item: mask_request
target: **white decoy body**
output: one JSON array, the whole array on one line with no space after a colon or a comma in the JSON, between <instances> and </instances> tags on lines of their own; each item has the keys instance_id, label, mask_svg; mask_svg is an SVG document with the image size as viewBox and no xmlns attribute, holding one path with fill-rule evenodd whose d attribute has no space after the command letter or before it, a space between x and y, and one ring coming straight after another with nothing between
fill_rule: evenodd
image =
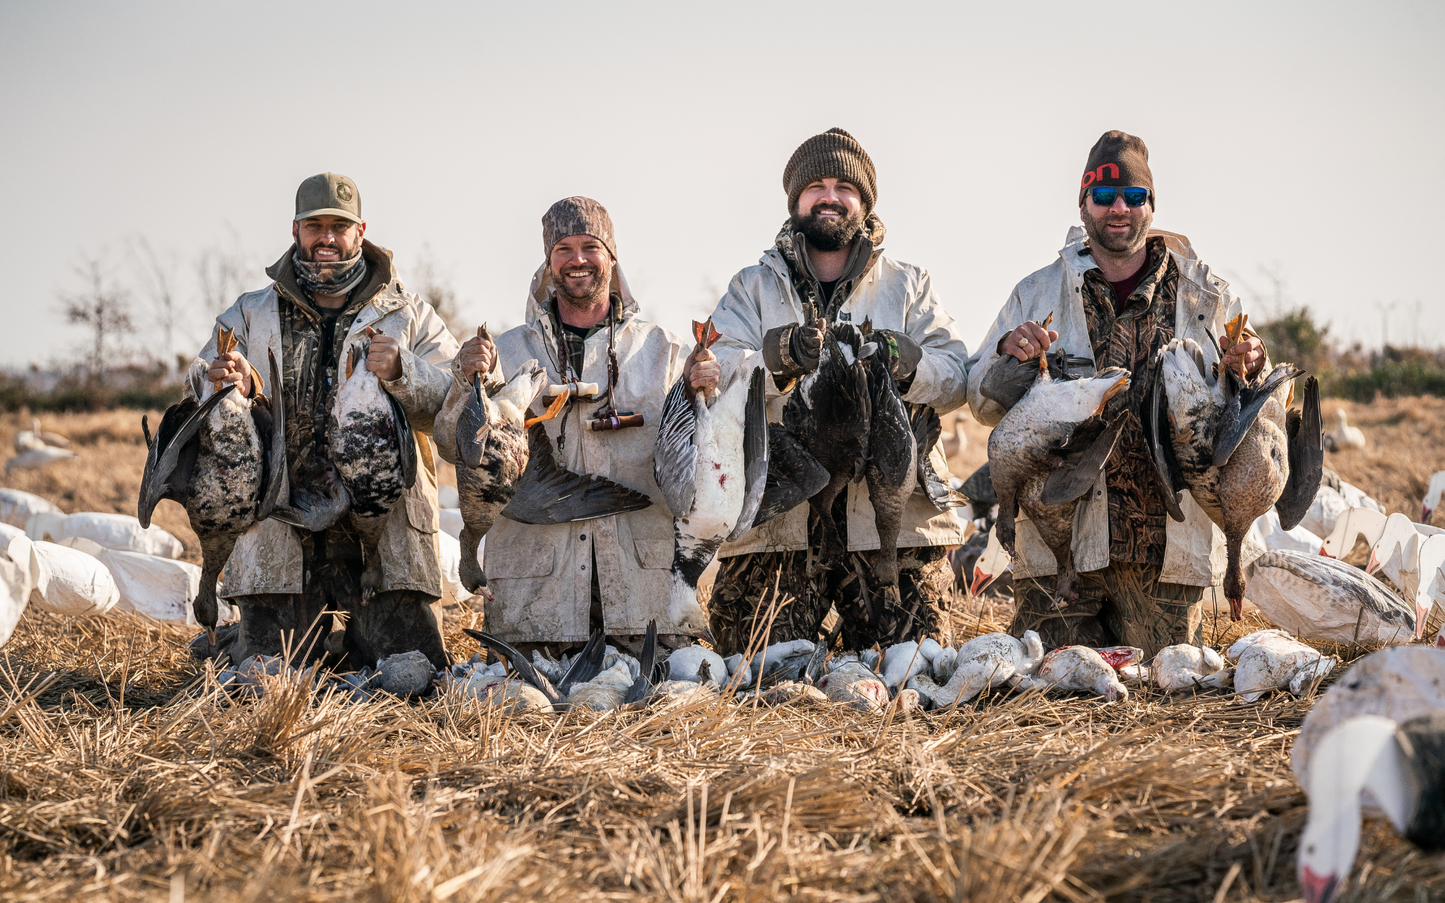
<instances>
[{"instance_id":1,"label":"white decoy body","mask_svg":"<svg viewBox=\"0 0 1445 903\"><path fill-rule=\"evenodd\" d=\"M1327 536L1333 531L1338 520L1350 508L1367 508L1385 513L1384 506L1358 488L1340 478L1338 474L1327 468L1323 470L1320 488L1300 524L1319 536Z\"/></svg>"},{"instance_id":2,"label":"white decoy body","mask_svg":"<svg viewBox=\"0 0 1445 903\"><path fill-rule=\"evenodd\" d=\"M12 488L0 488L0 522L23 529L32 515L39 513L64 514L59 507L37 495Z\"/></svg>"},{"instance_id":3,"label":"white decoy body","mask_svg":"<svg viewBox=\"0 0 1445 903\"><path fill-rule=\"evenodd\" d=\"M1350 449L1364 448L1367 444L1366 437L1361 430L1348 424L1347 415L1344 409L1336 411L1337 427L1325 433L1324 437L1325 447L1328 451L1337 452Z\"/></svg>"},{"instance_id":4,"label":"white decoy body","mask_svg":"<svg viewBox=\"0 0 1445 903\"><path fill-rule=\"evenodd\" d=\"M1325 556L1279 550L1262 555L1245 568L1250 580L1250 600L1275 624L1301 638L1349 644L1357 642L1379 645L1407 642L1416 635L1417 618L1414 601L1408 602L1360 569Z\"/></svg>"},{"instance_id":5,"label":"white decoy body","mask_svg":"<svg viewBox=\"0 0 1445 903\"><path fill-rule=\"evenodd\" d=\"M1401 513L1394 513L1388 518L1385 530L1379 541L1372 550L1366 572L1372 574L1383 572L1407 600L1414 603L1416 611L1415 638L1423 638L1432 606L1437 599L1445 600L1445 581L1442 577L1441 567L1445 562L1445 530L1414 523Z\"/></svg>"},{"instance_id":6,"label":"white decoy body","mask_svg":"<svg viewBox=\"0 0 1445 903\"><path fill-rule=\"evenodd\" d=\"M1329 674L1338 663L1337 657L1326 656L1281 629L1255 631L1235 642L1226 653L1228 658L1235 663L1234 680L1235 690L1245 702L1255 702L1267 692L1287 688L1293 695L1301 696L1321 679Z\"/></svg>"},{"instance_id":7,"label":"white decoy body","mask_svg":"<svg viewBox=\"0 0 1445 903\"><path fill-rule=\"evenodd\" d=\"M172 534L155 524L143 528L137 518L129 515L105 512L79 512L67 515L56 513L36 513L25 523L25 532L34 541L47 540L57 542L73 538L84 538L105 548L175 559L185 553L184 545Z\"/></svg>"},{"instance_id":8,"label":"white decoy body","mask_svg":"<svg viewBox=\"0 0 1445 903\"><path fill-rule=\"evenodd\" d=\"M1025 685L1041 685L1050 690L1060 690L1093 692L1111 702L1128 700L1128 691L1114 668L1094 649L1084 646L1063 646L1045 655L1034 677L1025 681Z\"/></svg>"},{"instance_id":9,"label":"white decoy body","mask_svg":"<svg viewBox=\"0 0 1445 903\"><path fill-rule=\"evenodd\" d=\"M28 449L9 459L6 464L7 473L12 470L21 469L37 469L64 460L74 459L78 457L75 453L65 449L45 446Z\"/></svg>"},{"instance_id":10,"label":"white decoy body","mask_svg":"<svg viewBox=\"0 0 1445 903\"><path fill-rule=\"evenodd\" d=\"M1185 644L1167 646L1156 654L1150 665L1150 676L1157 687L1165 692L1174 692L1194 688L1220 689L1228 686L1232 675L1227 669L1223 656L1212 648Z\"/></svg>"},{"instance_id":11,"label":"white decoy body","mask_svg":"<svg viewBox=\"0 0 1445 903\"><path fill-rule=\"evenodd\" d=\"M1442 497L1445 493L1445 471L1440 471L1433 474L1428 485L1427 490L1422 502L1422 508L1420 522L1428 524L1434 511L1438 508Z\"/></svg>"},{"instance_id":12,"label":"white decoy body","mask_svg":"<svg viewBox=\"0 0 1445 903\"><path fill-rule=\"evenodd\" d=\"M1323 546L1323 539L1300 525L1286 531L1281 524L1278 514L1273 508L1255 521L1259 539L1267 550L1285 550L1317 554Z\"/></svg>"},{"instance_id":13,"label":"white decoy body","mask_svg":"<svg viewBox=\"0 0 1445 903\"><path fill-rule=\"evenodd\" d=\"M79 550L48 542L32 542L32 549L37 561L35 587L29 600L42 608L62 615L74 617L102 615L115 607L120 601L119 590L111 573L98 559Z\"/></svg>"},{"instance_id":14,"label":"white decoy body","mask_svg":"<svg viewBox=\"0 0 1445 903\"><path fill-rule=\"evenodd\" d=\"M34 556L32 543L22 531L7 524L0 523L0 648L8 641L20 619L35 587L39 566Z\"/></svg>"},{"instance_id":15,"label":"white decoy body","mask_svg":"<svg viewBox=\"0 0 1445 903\"><path fill-rule=\"evenodd\" d=\"M1323 555L1341 560L1348 564L1364 567L1368 562L1370 550L1378 543L1384 532L1388 518L1383 512L1368 507L1351 507L1339 518L1329 535L1325 538L1321 551Z\"/></svg>"},{"instance_id":16,"label":"white decoy body","mask_svg":"<svg viewBox=\"0 0 1445 903\"><path fill-rule=\"evenodd\" d=\"M1036 632L1028 630L1021 639L1002 632L983 634L964 643L952 657L952 673L941 687L931 677L919 672L906 683L906 687L917 690L936 708L948 707L971 700L986 690L998 686L1016 686L1035 673L1044 657L1041 639ZM943 650L939 657L948 659L950 650ZM935 677L943 676L935 672Z\"/></svg>"}]
</instances>

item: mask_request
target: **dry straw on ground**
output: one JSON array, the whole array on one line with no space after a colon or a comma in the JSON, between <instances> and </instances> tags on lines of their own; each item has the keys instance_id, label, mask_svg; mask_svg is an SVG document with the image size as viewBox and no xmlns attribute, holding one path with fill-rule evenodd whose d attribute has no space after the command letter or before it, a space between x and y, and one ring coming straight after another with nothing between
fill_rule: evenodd
<instances>
[{"instance_id":1,"label":"dry straw on ground","mask_svg":"<svg viewBox=\"0 0 1445 903\"><path fill-rule=\"evenodd\" d=\"M708 704L620 713L510 716L453 694L413 703L390 699L356 706L314 691L306 676L275 678L260 701L234 702L184 652L185 633L129 615L69 621L32 610L0 655L0 899L433 901L638 899L714 903L726 900L1220 901L1297 899L1293 856L1306 809L1289 771L1288 748L1311 701L1278 695L1253 706L1219 695L1168 697L1141 691L1119 705L1080 696L994 695L949 713L882 719L828 706L776 710ZM70 510L130 510L144 453L132 413L47 419L46 425L81 439L79 461L10 476L7 484L41 493ZM1445 899L1445 873L1376 821L1369 824L1347 901ZM1350 409L1353 422L1384 431L1410 466L1376 468L1373 450L1335 456L1331 466L1396 507L1418 503L1414 471L1432 469L1431 451L1391 414ZM1009 607L958 600L953 619L961 637L1001 627ZM475 650L456 628L472 618L449 618L448 641L455 655ZM1222 643L1260 622L1210 625L1209 638ZM8 444L19 419L0 420L0 442Z\"/></svg>"}]
</instances>

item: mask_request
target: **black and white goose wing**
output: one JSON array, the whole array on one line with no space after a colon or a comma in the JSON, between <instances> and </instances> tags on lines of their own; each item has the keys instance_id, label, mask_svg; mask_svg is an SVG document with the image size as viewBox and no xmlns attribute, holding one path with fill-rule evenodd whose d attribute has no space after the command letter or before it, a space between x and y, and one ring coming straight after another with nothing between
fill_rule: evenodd
<instances>
[{"instance_id":1,"label":"black and white goose wing","mask_svg":"<svg viewBox=\"0 0 1445 903\"><path fill-rule=\"evenodd\" d=\"M654 477L673 516L677 518L688 517L694 505L697 456L695 441L698 414L696 405L702 403L689 395L685 374L675 381L664 399L654 459Z\"/></svg>"},{"instance_id":2,"label":"black and white goose wing","mask_svg":"<svg viewBox=\"0 0 1445 903\"><path fill-rule=\"evenodd\" d=\"M756 366L751 377L745 411L743 446L746 489L743 506L737 522L726 540L733 541L747 533L752 528L761 508L766 490L770 467L769 438L769 427L767 419L766 370Z\"/></svg>"},{"instance_id":3,"label":"black and white goose wing","mask_svg":"<svg viewBox=\"0 0 1445 903\"><path fill-rule=\"evenodd\" d=\"M233 384L226 384L203 403L188 399L169 407L163 416L154 438L150 437L147 418L143 416L143 430L146 434L148 453L140 490L137 515L143 527L148 527L155 507L163 498L173 498L174 493L184 488L177 472L183 455L193 461L197 448L190 448L207 416L227 396L237 387Z\"/></svg>"},{"instance_id":4,"label":"black and white goose wing","mask_svg":"<svg viewBox=\"0 0 1445 903\"><path fill-rule=\"evenodd\" d=\"M653 502L647 495L599 476L578 474L564 468L557 462L551 442L542 424L534 424L529 430L529 459L514 496L501 513L514 521L534 525L550 525L594 519L646 508Z\"/></svg>"},{"instance_id":5,"label":"black and white goose wing","mask_svg":"<svg viewBox=\"0 0 1445 903\"><path fill-rule=\"evenodd\" d=\"M1045 480L1040 499L1043 504L1053 506L1066 504L1084 496L1097 480L1120 437L1128 414L1122 413L1106 424L1101 417L1090 418L1079 425L1066 443L1057 450L1060 462Z\"/></svg>"},{"instance_id":6,"label":"black and white goose wing","mask_svg":"<svg viewBox=\"0 0 1445 903\"><path fill-rule=\"evenodd\" d=\"M1287 417L1289 474L1284 490L1275 505L1283 528L1291 529L1299 524L1308 512L1320 487L1323 476L1323 434L1318 381L1313 375L1306 380L1300 412L1290 411Z\"/></svg>"},{"instance_id":7,"label":"black and white goose wing","mask_svg":"<svg viewBox=\"0 0 1445 903\"><path fill-rule=\"evenodd\" d=\"M542 692L553 705L561 705L566 698L548 681L546 677L537 672L525 655L504 641L484 632L463 627L463 632L479 642L485 647L505 658L512 668L522 680Z\"/></svg>"},{"instance_id":8,"label":"black and white goose wing","mask_svg":"<svg viewBox=\"0 0 1445 903\"><path fill-rule=\"evenodd\" d=\"M1172 441L1166 441L1164 429L1168 421L1168 405L1162 372L1164 349L1160 349L1156 356L1151 372L1152 387L1145 412L1144 424L1154 466L1154 472L1162 500L1170 517L1177 522L1182 522L1186 519L1181 506L1182 494L1176 488L1182 481L1177 475L1179 470L1174 454Z\"/></svg>"},{"instance_id":9,"label":"black and white goose wing","mask_svg":"<svg viewBox=\"0 0 1445 903\"><path fill-rule=\"evenodd\" d=\"M1232 370L1223 374L1226 402L1214 448L1213 466L1222 467L1229 459L1259 415L1269 398L1285 383L1299 375L1301 371L1292 364L1284 363L1275 366L1268 375L1254 382L1242 384Z\"/></svg>"}]
</instances>

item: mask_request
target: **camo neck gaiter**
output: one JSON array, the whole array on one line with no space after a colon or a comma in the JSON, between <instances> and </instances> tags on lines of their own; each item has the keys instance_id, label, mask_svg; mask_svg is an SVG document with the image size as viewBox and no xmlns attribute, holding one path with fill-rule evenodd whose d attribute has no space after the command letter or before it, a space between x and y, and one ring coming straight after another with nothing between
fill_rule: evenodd
<instances>
[{"instance_id":1,"label":"camo neck gaiter","mask_svg":"<svg viewBox=\"0 0 1445 903\"><path fill-rule=\"evenodd\" d=\"M353 257L335 262L319 262L302 260L298 251L293 251L293 263L298 285L310 294L330 296L345 295L367 278L368 266L359 248Z\"/></svg>"}]
</instances>

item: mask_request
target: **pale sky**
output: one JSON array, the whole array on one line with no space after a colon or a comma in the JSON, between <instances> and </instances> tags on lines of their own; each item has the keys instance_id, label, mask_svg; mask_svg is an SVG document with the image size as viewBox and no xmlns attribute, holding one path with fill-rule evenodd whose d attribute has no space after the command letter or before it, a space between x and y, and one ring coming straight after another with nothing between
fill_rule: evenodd
<instances>
[{"instance_id":1,"label":"pale sky","mask_svg":"<svg viewBox=\"0 0 1445 903\"><path fill-rule=\"evenodd\" d=\"M679 332L709 311L733 274L758 260L786 216L781 170L799 142L834 125L850 130L875 160L887 254L927 268L972 351L1017 280L1052 261L1077 215L1077 187L1089 147L1103 131L1119 127L1146 140L1158 198L1156 226L1188 235L1201 257L1246 292L1272 290L1261 266L1284 273L1286 302L1309 305L1339 338L1378 346L1386 321L1390 340L1445 345L1437 227L1445 205L1445 2L1159 3L416 3L89 3L9 1L0 6L0 261L7 276L1 366L74 359L85 334L62 321L57 295L79 287L70 270L85 255L103 255L118 280L133 282L125 251L137 235L178 260L179 285L196 314L175 349L195 353L211 322L193 276L194 260L208 246L239 251L251 265L247 289L266 285L262 268L286 251L297 183L320 170L348 174L359 184L369 238L393 251L404 279L425 244L463 297L467 326L520 323L527 280L542 259L539 218L554 200L577 193L599 199L613 215L621 263L647 316ZM138 346L160 351L154 319L137 296Z\"/></svg>"}]
</instances>

